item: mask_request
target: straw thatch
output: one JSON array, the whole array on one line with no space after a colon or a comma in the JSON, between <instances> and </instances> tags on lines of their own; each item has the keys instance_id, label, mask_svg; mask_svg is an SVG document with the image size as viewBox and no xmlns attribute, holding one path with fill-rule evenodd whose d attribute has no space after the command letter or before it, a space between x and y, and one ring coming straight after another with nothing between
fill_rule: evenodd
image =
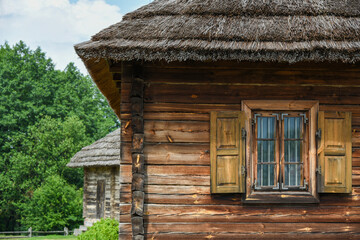
<instances>
[{"instance_id":1,"label":"straw thatch","mask_svg":"<svg viewBox=\"0 0 360 240\"><path fill-rule=\"evenodd\" d=\"M120 129L118 129L103 138L98 140L92 144L83 148L82 150L75 154L75 155L67 165L69 167L80 167L103 166L120 166Z\"/></svg>"},{"instance_id":2,"label":"straw thatch","mask_svg":"<svg viewBox=\"0 0 360 240\"><path fill-rule=\"evenodd\" d=\"M111 26L92 37L91 41L85 42L75 46L77 52L84 60L94 58L103 58L121 61L136 60L149 60L182 61L191 60L200 61L213 60L282 61L287 62L310 61L331 61L356 62L360 60L360 0L157 0L135 11L124 16L123 21Z\"/></svg>"}]
</instances>

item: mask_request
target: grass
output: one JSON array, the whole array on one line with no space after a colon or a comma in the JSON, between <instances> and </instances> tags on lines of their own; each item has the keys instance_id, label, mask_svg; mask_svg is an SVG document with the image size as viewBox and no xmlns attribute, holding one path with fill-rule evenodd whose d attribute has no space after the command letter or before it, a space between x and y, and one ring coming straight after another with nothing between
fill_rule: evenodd
<instances>
[{"instance_id":1,"label":"grass","mask_svg":"<svg viewBox=\"0 0 360 240\"><path fill-rule=\"evenodd\" d=\"M68 236L54 235L46 235L48 236L43 236L28 238L12 238L12 240L42 240L63 240L72 239L76 239L77 237L72 235Z\"/></svg>"}]
</instances>

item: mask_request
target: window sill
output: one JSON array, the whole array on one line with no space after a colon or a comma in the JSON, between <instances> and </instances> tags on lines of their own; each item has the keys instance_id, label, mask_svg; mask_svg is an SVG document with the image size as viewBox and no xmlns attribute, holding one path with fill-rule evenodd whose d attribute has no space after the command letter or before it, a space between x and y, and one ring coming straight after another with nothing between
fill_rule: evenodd
<instances>
[{"instance_id":1,"label":"window sill","mask_svg":"<svg viewBox=\"0 0 360 240\"><path fill-rule=\"evenodd\" d=\"M244 203L298 203L306 204L309 203L319 203L319 201L317 197L312 195L308 192L254 192L249 195L245 196Z\"/></svg>"}]
</instances>

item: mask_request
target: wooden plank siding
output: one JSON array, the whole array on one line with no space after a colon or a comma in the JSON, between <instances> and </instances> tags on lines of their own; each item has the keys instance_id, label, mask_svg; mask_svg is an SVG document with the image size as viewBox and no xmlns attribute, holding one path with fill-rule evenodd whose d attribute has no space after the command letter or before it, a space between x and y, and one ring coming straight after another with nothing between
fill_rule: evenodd
<instances>
[{"instance_id":1,"label":"wooden plank siding","mask_svg":"<svg viewBox=\"0 0 360 240\"><path fill-rule=\"evenodd\" d=\"M120 190L119 167L84 167L84 191L83 214L84 219L85 217L85 222L93 223L99 219L100 213L97 212L97 199L101 196L97 196L98 187L97 185L98 181L104 181L105 183L104 208L103 216L100 217L109 218L114 218L119 220L120 210Z\"/></svg>"},{"instance_id":2,"label":"wooden plank siding","mask_svg":"<svg viewBox=\"0 0 360 240\"><path fill-rule=\"evenodd\" d=\"M306 64L238 63L220 62L218 63L143 63L143 77L145 81L144 100L144 153L146 166L144 219L146 239L272 239L276 238L301 239L360 239L360 66L340 64ZM352 179L353 189L351 194L320 194L320 204L285 204L247 205L242 203L241 194L230 194L210 195L210 145L209 141L210 111L241 110L241 100L317 100L320 104L320 111L352 111L352 165ZM129 96L131 84L129 74L132 70L130 63L124 63L123 73L121 79L121 109L122 131L120 179L121 184L120 223L120 239L131 239L131 221L130 217L131 201L131 138L132 134L131 125L127 123L131 118L131 113Z\"/></svg>"}]
</instances>

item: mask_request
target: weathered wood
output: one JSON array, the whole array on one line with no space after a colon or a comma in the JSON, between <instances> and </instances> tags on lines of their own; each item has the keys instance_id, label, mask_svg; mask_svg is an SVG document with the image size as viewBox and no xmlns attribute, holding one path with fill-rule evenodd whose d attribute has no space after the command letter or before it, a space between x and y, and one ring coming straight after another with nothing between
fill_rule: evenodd
<instances>
[{"instance_id":1,"label":"weathered wood","mask_svg":"<svg viewBox=\"0 0 360 240\"><path fill-rule=\"evenodd\" d=\"M141 98L136 97L132 97L131 100L131 113L133 117L136 116L143 116L143 99Z\"/></svg>"},{"instance_id":2,"label":"weathered wood","mask_svg":"<svg viewBox=\"0 0 360 240\"><path fill-rule=\"evenodd\" d=\"M143 112L144 121L143 162L147 164L144 169L147 173L144 188L145 192L144 219L149 224L144 238L165 239L200 239L204 238L225 239L280 239L285 238L309 239L355 239L359 237L359 224L360 188L360 175L356 166L360 166L360 136L358 132L360 121L359 65L327 64L282 64L234 63L224 62L208 63L203 64L193 63L143 63L143 70L141 78L145 80ZM210 160L209 156L210 144L209 129L210 111L240 111L242 99L268 100L314 100L319 101L321 111L352 111L353 172L352 194L320 194L320 204L306 206L302 204L290 205L286 204L259 206L244 205L241 194L211 195L209 189ZM121 77L122 104L121 104L123 131L122 135L121 184L122 223L130 223L132 171L137 172L130 163L138 158L132 156L132 147L133 125L125 126L133 114L131 102L131 84L134 78L132 66L128 65ZM122 234L131 232L130 228ZM132 74L125 74L126 70ZM130 235L124 236L126 240Z\"/></svg>"},{"instance_id":3,"label":"weathered wood","mask_svg":"<svg viewBox=\"0 0 360 240\"><path fill-rule=\"evenodd\" d=\"M235 233L237 234L229 233L217 233L211 232L209 233L196 233L192 234L186 233L153 233L144 235L149 239L160 240L176 239L180 240L201 239L227 239L231 240L242 239L271 239L269 240L278 239L317 239L321 240L325 239L329 240L350 239L359 239L360 235L352 233L329 233L295 233L297 234L289 233L257 233L257 232L250 234ZM120 234L120 239L125 240L130 240L132 236L124 234Z\"/></svg>"},{"instance_id":4,"label":"weathered wood","mask_svg":"<svg viewBox=\"0 0 360 240\"><path fill-rule=\"evenodd\" d=\"M131 90L130 97L134 98L135 97L142 99L143 99L144 85L144 80L140 78L133 78L131 84Z\"/></svg>"},{"instance_id":5,"label":"weathered wood","mask_svg":"<svg viewBox=\"0 0 360 240\"><path fill-rule=\"evenodd\" d=\"M323 104L352 104L360 101L360 97L356 95L360 87L348 86L344 87L328 86L321 86L323 87L313 86L281 85L269 86L265 84L261 85L241 84L242 85L231 84L227 85L207 84L193 84L176 83L172 84L150 84L144 93L144 99L145 103L165 102L170 103L202 103L206 104L210 103L225 104L223 103L232 104L239 103L239 100L254 100L259 99L259 87L261 87L261 99L266 100L273 100L276 94L277 99L290 100L305 100L312 99L318 100ZM129 98L125 87L121 94L124 98L124 101Z\"/></svg>"},{"instance_id":6,"label":"weathered wood","mask_svg":"<svg viewBox=\"0 0 360 240\"><path fill-rule=\"evenodd\" d=\"M202 194L192 193L186 194L186 192L182 194L173 193L175 194L147 193L145 200L147 203L162 204L170 204L193 205L203 205L201 204L214 205L228 204L242 205L242 196L238 194L218 195ZM320 197L320 206L333 206L337 207L341 206L345 209L350 206L360 206L360 198L359 194L347 195L349 194L334 197L334 194L322 194ZM123 202L128 204L131 200L130 187L127 191L125 185L121 194L122 203ZM359 190L358 188L353 188L353 192Z\"/></svg>"},{"instance_id":7,"label":"weathered wood","mask_svg":"<svg viewBox=\"0 0 360 240\"><path fill-rule=\"evenodd\" d=\"M134 175L133 173L132 180L132 191L139 191L143 192L144 190L144 181L145 183L144 175L142 174L135 173Z\"/></svg>"},{"instance_id":8,"label":"weathered wood","mask_svg":"<svg viewBox=\"0 0 360 240\"><path fill-rule=\"evenodd\" d=\"M319 127L322 131L320 145L318 148L319 162L321 169L321 183L319 191L321 192L336 193L348 193L351 191L352 181L351 177L352 161L351 157L352 153L351 138L351 113L337 112L319 112Z\"/></svg>"},{"instance_id":9,"label":"weathered wood","mask_svg":"<svg viewBox=\"0 0 360 240\"><path fill-rule=\"evenodd\" d=\"M143 151L144 138L144 134L139 134L135 133L134 135L133 133L132 146L132 152L137 153L142 153Z\"/></svg>"},{"instance_id":10,"label":"weathered wood","mask_svg":"<svg viewBox=\"0 0 360 240\"><path fill-rule=\"evenodd\" d=\"M139 116L133 116L131 122L132 129L133 133L138 133L142 134L144 131L144 126L143 117Z\"/></svg>"},{"instance_id":11,"label":"weathered wood","mask_svg":"<svg viewBox=\"0 0 360 240\"><path fill-rule=\"evenodd\" d=\"M96 200L96 218L99 219L104 217L105 193L105 180L98 180L97 183Z\"/></svg>"},{"instance_id":12,"label":"weathered wood","mask_svg":"<svg viewBox=\"0 0 360 240\"><path fill-rule=\"evenodd\" d=\"M131 222L132 228L132 232L133 236L135 236L139 234L144 234L144 225L143 218L141 217L132 217ZM122 229L120 224L120 232L122 232Z\"/></svg>"},{"instance_id":13,"label":"weathered wood","mask_svg":"<svg viewBox=\"0 0 360 240\"><path fill-rule=\"evenodd\" d=\"M162 121L145 121L144 125L144 129L145 139L147 143L158 143L160 142L169 143L169 137L171 138L173 143L209 143L209 122L188 121L186 122L170 121L172 122ZM122 135L122 141L126 142L131 140L132 133L131 129L125 129L126 123L122 124L122 128L124 131Z\"/></svg>"},{"instance_id":14,"label":"weathered wood","mask_svg":"<svg viewBox=\"0 0 360 240\"><path fill-rule=\"evenodd\" d=\"M176 164L181 165L210 165L210 150L209 144L181 144L173 143L153 144L147 143L144 147L144 155L146 164L151 165L155 164L158 165L162 164L165 165L172 165ZM123 142L122 145L122 151L121 164L127 164L132 162L132 159L137 159L138 156L132 157L131 152L131 144Z\"/></svg>"},{"instance_id":15,"label":"weathered wood","mask_svg":"<svg viewBox=\"0 0 360 240\"><path fill-rule=\"evenodd\" d=\"M133 240L144 240L144 236L142 235L137 235L133 237Z\"/></svg>"},{"instance_id":16,"label":"weathered wood","mask_svg":"<svg viewBox=\"0 0 360 240\"><path fill-rule=\"evenodd\" d=\"M133 192L132 193L132 206L131 213L132 215L143 216L144 206L144 196L145 196L144 192L140 191L135 191Z\"/></svg>"},{"instance_id":17,"label":"weathered wood","mask_svg":"<svg viewBox=\"0 0 360 240\"><path fill-rule=\"evenodd\" d=\"M132 157L132 173L144 173L145 171L145 161L144 154L136 153L131 155ZM128 172L129 171L124 169L123 171L125 174L128 173ZM126 167L126 165L123 166ZM130 148L129 149L130 151Z\"/></svg>"},{"instance_id":18,"label":"weathered wood","mask_svg":"<svg viewBox=\"0 0 360 240\"><path fill-rule=\"evenodd\" d=\"M176 223L159 224L155 223L148 223L146 227L148 234L160 232L164 233L169 232L175 232L201 233L212 232L212 229L218 229L222 232L233 233L246 233L250 234L257 233L307 233L311 232L324 233L355 233L359 234L360 223L289 223L282 223L280 228L278 223L196 223L184 223L180 224ZM127 233L132 227L127 224L120 224L120 230Z\"/></svg>"}]
</instances>

